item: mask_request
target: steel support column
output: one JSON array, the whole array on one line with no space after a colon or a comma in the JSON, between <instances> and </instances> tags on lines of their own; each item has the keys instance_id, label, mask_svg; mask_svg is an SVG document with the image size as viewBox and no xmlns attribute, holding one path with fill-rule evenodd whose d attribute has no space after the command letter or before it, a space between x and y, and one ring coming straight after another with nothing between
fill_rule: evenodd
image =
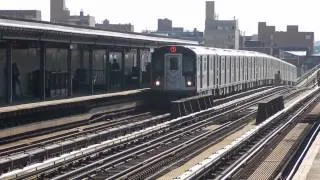
<instances>
[{"instance_id":1,"label":"steel support column","mask_svg":"<svg viewBox=\"0 0 320 180\"><path fill-rule=\"evenodd\" d=\"M40 86L39 91L40 99L42 100L46 100L46 88L47 84L46 83L46 47L44 42L41 42L40 45L40 75Z\"/></svg>"},{"instance_id":2,"label":"steel support column","mask_svg":"<svg viewBox=\"0 0 320 180\"><path fill-rule=\"evenodd\" d=\"M122 54L121 69L121 89L125 89L125 57L126 51L124 48L121 53Z\"/></svg>"},{"instance_id":3,"label":"steel support column","mask_svg":"<svg viewBox=\"0 0 320 180\"><path fill-rule=\"evenodd\" d=\"M84 67L84 49L82 48L81 47L79 51L81 52L79 52L80 56L80 63L79 61L80 65L80 69L83 69Z\"/></svg>"},{"instance_id":4,"label":"steel support column","mask_svg":"<svg viewBox=\"0 0 320 180\"><path fill-rule=\"evenodd\" d=\"M8 41L6 45L6 78L6 92L7 98L6 100L8 104L12 103L13 95L13 83L12 78L13 80L12 73L12 45L11 41Z\"/></svg>"},{"instance_id":5,"label":"steel support column","mask_svg":"<svg viewBox=\"0 0 320 180\"><path fill-rule=\"evenodd\" d=\"M69 97L73 95L72 82L72 51L71 47L68 48L67 57L67 87L68 95Z\"/></svg>"},{"instance_id":6,"label":"steel support column","mask_svg":"<svg viewBox=\"0 0 320 180\"><path fill-rule=\"evenodd\" d=\"M107 90L109 89L110 81L110 71L111 73L110 68L111 68L110 65L110 51L108 47L105 51L105 58L106 56L105 63L105 89Z\"/></svg>"},{"instance_id":7,"label":"steel support column","mask_svg":"<svg viewBox=\"0 0 320 180\"><path fill-rule=\"evenodd\" d=\"M137 66L139 69L139 76L138 74L139 82L138 80L139 84L139 88L142 88L142 70L141 55L141 50L139 47L137 50Z\"/></svg>"},{"instance_id":8,"label":"steel support column","mask_svg":"<svg viewBox=\"0 0 320 180\"><path fill-rule=\"evenodd\" d=\"M93 69L93 50L91 47L89 50L89 86L90 94L94 94L94 84Z\"/></svg>"}]
</instances>

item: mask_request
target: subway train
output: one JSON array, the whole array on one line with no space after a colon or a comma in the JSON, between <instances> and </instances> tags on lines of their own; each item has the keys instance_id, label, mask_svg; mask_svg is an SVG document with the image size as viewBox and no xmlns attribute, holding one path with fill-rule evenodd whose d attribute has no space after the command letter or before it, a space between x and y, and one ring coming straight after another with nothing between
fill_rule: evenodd
<instances>
[{"instance_id":1,"label":"subway train","mask_svg":"<svg viewBox=\"0 0 320 180\"><path fill-rule=\"evenodd\" d=\"M197 46L165 46L157 48L153 53L151 65L152 71L152 91L157 92L164 93L168 95L188 96L199 95L225 95L238 92L243 91L261 86L272 85L294 85L296 81L297 71L295 66L277 58L261 53L249 51L225 49Z\"/></svg>"}]
</instances>

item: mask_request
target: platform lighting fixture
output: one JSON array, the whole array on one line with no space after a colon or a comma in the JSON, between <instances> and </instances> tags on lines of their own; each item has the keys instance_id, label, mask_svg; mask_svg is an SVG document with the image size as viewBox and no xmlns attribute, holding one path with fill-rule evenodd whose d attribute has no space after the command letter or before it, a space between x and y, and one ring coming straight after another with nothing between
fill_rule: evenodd
<instances>
[{"instance_id":1,"label":"platform lighting fixture","mask_svg":"<svg viewBox=\"0 0 320 180\"><path fill-rule=\"evenodd\" d=\"M160 81L158 79L155 83L156 86L160 86Z\"/></svg>"},{"instance_id":2,"label":"platform lighting fixture","mask_svg":"<svg viewBox=\"0 0 320 180\"><path fill-rule=\"evenodd\" d=\"M187 81L187 86L192 86L192 82L191 81Z\"/></svg>"},{"instance_id":3,"label":"platform lighting fixture","mask_svg":"<svg viewBox=\"0 0 320 180\"><path fill-rule=\"evenodd\" d=\"M69 49L73 50L78 48L78 45L76 44L70 44L69 47Z\"/></svg>"}]
</instances>

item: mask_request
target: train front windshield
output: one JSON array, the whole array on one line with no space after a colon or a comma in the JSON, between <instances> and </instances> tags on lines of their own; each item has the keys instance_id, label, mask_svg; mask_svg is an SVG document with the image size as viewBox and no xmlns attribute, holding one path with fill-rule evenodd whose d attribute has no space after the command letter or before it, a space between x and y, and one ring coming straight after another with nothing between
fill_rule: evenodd
<instances>
[{"instance_id":1,"label":"train front windshield","mask_svg":"<svg viewBox=\"0 0 320 180\"><path fill-rule=\"evenodd\" d=\"M169 90L173 90L181 88L182 69L182 54L166 54L165 57L165 83L165 87Z\"/></svg>"}]
</instances>

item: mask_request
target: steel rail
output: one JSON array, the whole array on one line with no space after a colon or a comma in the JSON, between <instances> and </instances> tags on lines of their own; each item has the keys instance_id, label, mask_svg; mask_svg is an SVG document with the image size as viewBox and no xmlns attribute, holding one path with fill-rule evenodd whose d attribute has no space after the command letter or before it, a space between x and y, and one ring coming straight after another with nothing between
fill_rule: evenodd
<instances>
[{"instance_id":1,"label":"steel rail","mask_svg":"<svg viewBox=\"0 0 320 180\"><path fill-rule=\"evenodd\" d=\"M280 133L281 132L296 120L298 116L299 116L309 108L310 108L310 105L316 101L320 96L320 95L316 95L315 97L310 100L300 109L284 124L277 128L270 134L256 145L255 146L252 150L251 149L247 155L246 153L246 156L241 158L233 164L226 170L224 171L228 172L226 174L222 173L221 175L216 178L218 179L224 180L228 179L245 164L258 152L262 149L263 149L266 144L272 139L279 135Z\"/></svg>"},{"instance_id":2,"label":"steel rail","mask_svg":"<svg viewBox=\"0 0 320 180\"><path fill-rule=\"evenodd\" d=\"M220 106L221 110L227 109L231 107L236 107L240 108L241 106L237 105L241 102L239 102L235 104L231 104L224 106ZM40 168L40 165L38 169L37 168L35 169L37 172L38 173L44 172L43 169ZM161 128L157 130L162 130L167 128L169 124L168 123L166 124L168 125L161 127L163 128ZM65 160L68 159L67 161L76 160L73 158L64 158ZM269 92L268 90L267 92L261 93L257 93L256 96L262 95L263 94ZM200 113L196 113L194 114L198 115L204 112L211 112L208 110L206 110ZM75 159L83 158L85 156L83 155L80 156ZM172 125L174 125L175 124L177 120L170 123ZM148 135L152 134L151 130L149 134L148 132L145 134L143 135ZM245 102L250 101L247 99L241 100ZM17 178L22 178L26 176L24 176L18 177L19 175L17 174ZM178 118L178 120L182 121L184 119L182 118ZM253 99L255 96L252 96L248 99ZM54 165L57 167L59 166L59 163L58 163ZM196 115L191 115L186 117L190 117L189 118L194 116ZM63 165L64 164L69 162L63 161ZM34 173L29 173L29 175L34 175ZM127 141L120 141L124 143ZM228 112L229 111L225 112L228 113ZM129 137L128 141L130 139ZM137 138L139 137L134 137ZM93 152L96 153L98 152ZM271 92L271 90L269 91ZM184 121L183 123L185 123Z\"/></svg>"},{"instance_id":3,"label":"steel rail","mask_svg":"<svg viewBox=\"0 0 320 180\"><path fill-rule=\"evenodd\" d=\"M104 169L108 166L107 165L103 165L98 168L95 168L89 171L86 171L89 169L78 169L72 172L73 173L68 173L64 174L58 178L55 179L60 179L69 178L73 175L78 174L75 179L84 178L89 174L93 172L95 172L100 169ZM220 114L216 116L208 118L209 119L203 120L205 121L209 121L212 119L214 119L229 113L236 111L240 111L245 109L252 105L258 101L259 101L270 96L272 96L275 94L270 94L267 96L265 96L243 105L239 105L236 109L227 110L227 111ZM201 125L195 124L198 128L201 128L208 125L209 124L205 124ZM130 155L128 159L135 156L133 153L132 155ZM124 159L119 157L122 157L122 154L118 156L121 160ZM228 126L221 128L224 129ZM121 174L126 173L128 172L124 172ZM238 123L238 121L234 122L237 123ZM278 93L280 92L276 92L274 93ZM187 127L187 129L189 128L191 127ZM111 178L115 178L117 177L113 177ZM110 163L109 166L111 165ZM210 121L209 123L211 123ZM198 138L200 138L199 136ZM144 163L146 163L145 161ZM81 173L82 172L84 173Z\"/></svg>"},{"instance_id":4,"label":"steel rail","mask_svg":"<svg viewBox=\"0 0 320 180\"><path fill-rule=\"evenodd\" d=\"M318 124L316 128L313 132L306 145L303 149L302 153L300 154L298 158L295 162L294 165L288 174L288 176L287 177L283 177L280 179L288 179L286 180L292 179L296 172L300 166L303 160L308 152L308 151L312 145L315 139L319 133L320 129L320 124Z\"/></svg>"},{"instance_id":5,"label":"steel rail","mask_svg":"<svg viewBox=\"0 0 320 180\"><path fill-rule=\"evenodd\" d=\"M261 128L264 128L270 125L270 122L273 122L275 118L276 117L280 115L284 115L288 110L293 108L294 107L299 107L299 104L297 100L295 103L289 105L289 107L288 107L269 118L269 119L261 124L255 128L246 133L244 136L236 140L232 143L219 151L206 159L206 160L200 163L187 171L180 176L174 179L197 179L201 177L202 177L209 172L210 172L212 165L216 164L224 158L230 154L244 144L250 139L256 135ZM304 97L299 99L301 100L302 99L306 99L315 94L318 90L319 89L317 89L308 94L303 96ZM240 159L234 165L238 167L242 167L239 164ZM244 162L243 160L242 163Z\"/></svg>"}]
</instances>

